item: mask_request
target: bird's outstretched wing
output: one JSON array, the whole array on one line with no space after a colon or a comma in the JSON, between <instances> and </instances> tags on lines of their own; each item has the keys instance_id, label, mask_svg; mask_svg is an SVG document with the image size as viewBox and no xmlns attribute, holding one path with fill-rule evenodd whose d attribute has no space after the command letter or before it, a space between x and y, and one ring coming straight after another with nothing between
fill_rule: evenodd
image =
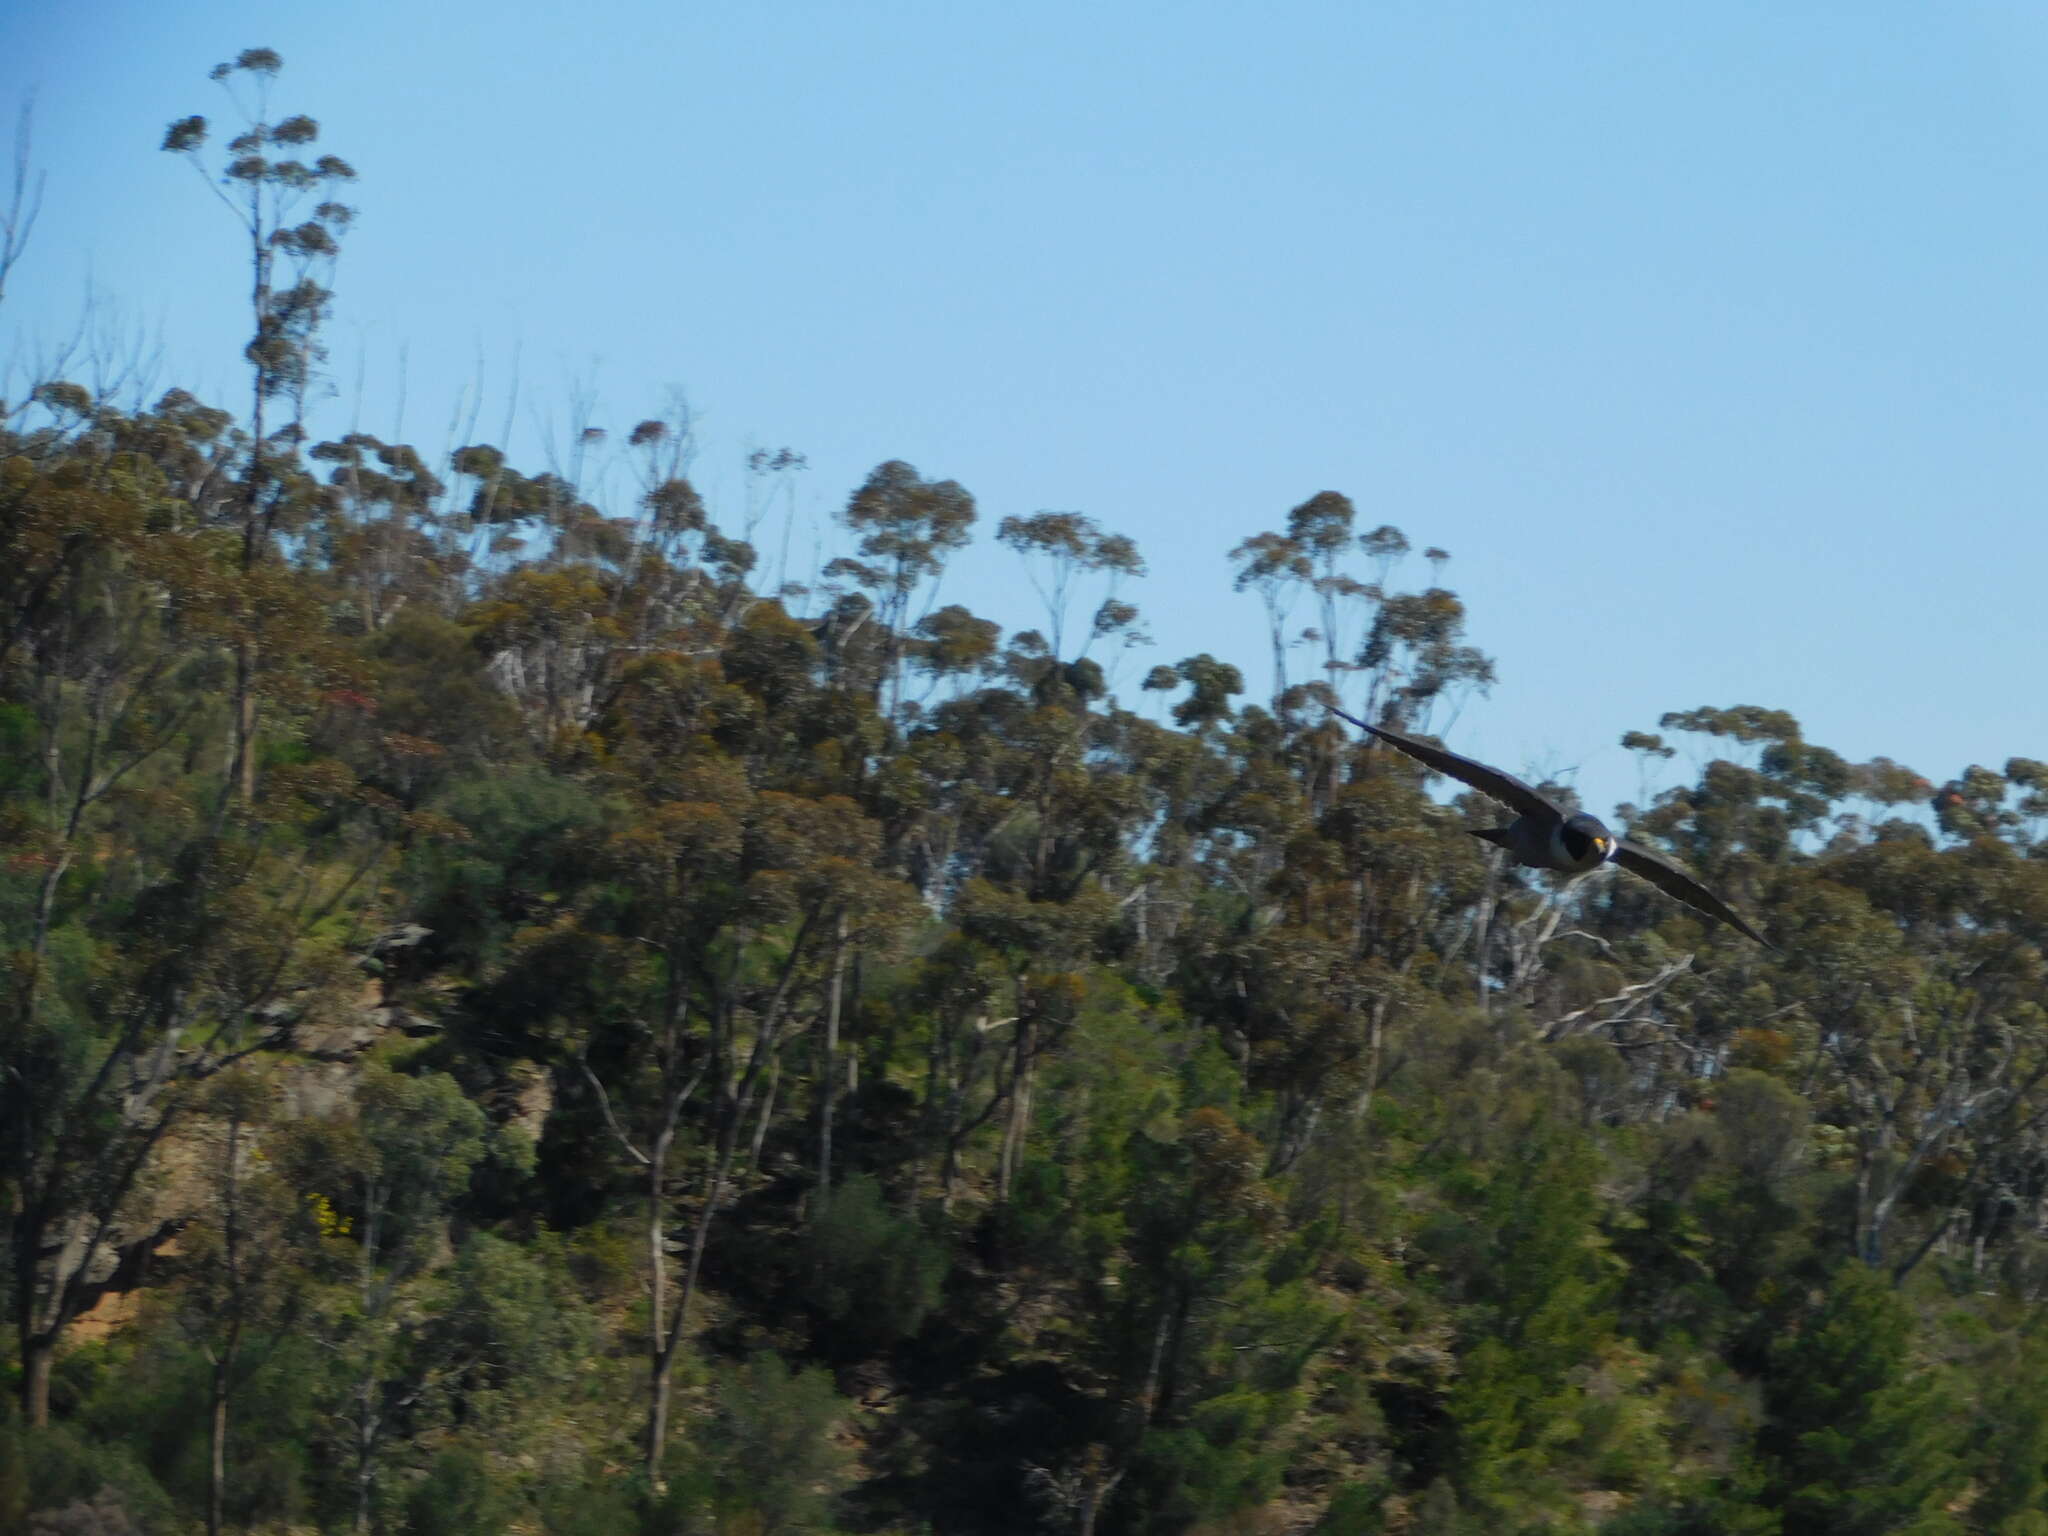
<instances>
[{"instance_id":1,"label":"bird's outstretched wing","mask_svg":"<svg viewBox=\"0 0 2048 1536\"><path fill-rule=\"evenodd\" d=\"M1461 781L1520 814L1563 818L1563 810L1524 782L1500 770L1386 728L1372 726L1333 706L1331 711L1360 729L1380 738L1434 770Z\"/></svg>"},{"instance_id":2,"label":"bird's outstretched wing","mask_svg":"<svg viewBox=\"0 0 2048 1536\"><path fill-rule=\"evenodd\" d=\"M1612 858L1622 867L1649 881L1682 903L1725 923L1767 948L1775 948L1730 907L1689 873L1661 854L1623 839Z\"/></svg>"}]
</instances>

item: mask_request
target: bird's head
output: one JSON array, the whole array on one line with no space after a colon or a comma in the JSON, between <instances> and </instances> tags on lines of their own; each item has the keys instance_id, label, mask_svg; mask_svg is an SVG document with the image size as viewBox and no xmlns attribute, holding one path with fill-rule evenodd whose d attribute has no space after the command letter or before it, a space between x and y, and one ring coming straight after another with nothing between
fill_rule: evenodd
<instances>
[{"instance_id":1,"label":"bird's head","mask_svg":"<svg viewBox=\"0 0 2048 1536\"><path fill-rule=\"evenodd\" d=\"M1573 815L1564 822L1561 831L1562 840L1567 851L1575 861L1586 860L1596 863L1604 863L1612 858L1618 843L1602 821L1587 813L1581 812Z\"/></svg>"}]
</instances>

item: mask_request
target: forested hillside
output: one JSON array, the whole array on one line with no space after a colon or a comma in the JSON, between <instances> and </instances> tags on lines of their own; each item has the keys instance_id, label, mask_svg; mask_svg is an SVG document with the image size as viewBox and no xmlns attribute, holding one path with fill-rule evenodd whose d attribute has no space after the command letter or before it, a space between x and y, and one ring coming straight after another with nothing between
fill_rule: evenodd
<instances>
[{"instance_id":1,"label":"forested hillside","mask_svg":"<svg viewBox=\"0 0 2048 1536\"><path fill-rule=\"evenodd\" d=\"M306 117L174 124L166 143L226 191L254 277L245 402L45 378L0 408L0 1194L12 1401L0 1426L0 1530L652 1533L1733 1533L2048 1533L2048 1016L2048 764L1848 763L1770 707L1684 708L1630 736L1647 785L1627 832L1687 862L1772 938L1767 951L1624 875L1555 884L1467 835L1501 818L1332 721L1325 703L1426 734L1527 658L1481 656L1432 551L1326 490L1230 530L1240 587L1173 601L1267 603L1284 688L1261 699L1232 659L1140 662L1143 551L1078 513L979 519L971 489L888 458L843 499L844 556L780 590L760 573L787 453L755 456L746 507L711 506L690 483L687 418L587 430L561 468L521 468L486 441L441 455L319 426L320 340L353 177ZM977 536L1007 545L1042 611L994 620L930 598L947 561ZM278 61L259 49L222 73L268 84ZM1673 784L1682 740L1710 761Z\"/></svg>"}]
</instances>

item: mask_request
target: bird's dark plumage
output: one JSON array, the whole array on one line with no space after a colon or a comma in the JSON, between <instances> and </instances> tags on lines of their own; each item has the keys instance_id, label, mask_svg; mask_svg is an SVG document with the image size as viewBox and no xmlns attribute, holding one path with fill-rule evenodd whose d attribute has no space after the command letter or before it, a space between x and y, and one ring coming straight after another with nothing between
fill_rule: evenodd
<instances>
[{"instance_id":1,"label":"bird's dark plumage","mask_svg":"<svg viewBox=\"0 0 2048 1536\"><path fill-rule=\"evenodd\" d=\"M1520 814L1563 818L1563 811L1528 785L1510 774L1409 736L1367 724L1339 709L1332 712L1372 735L1378 736L1424 764L1463 782Z\"/></svg>"},{"instance_id":2,"label":"bird's dark plumage","mask_svg":"<svg viewBox=\"0 0 2048 1536\"><path fill-rule=\"evenodd\" d=\"M1619 843L1613 856L1615 863L1649 881L1682 903L1725 923L1767 948L1775 947L1723 901L1688 872L1666 857L1640 845L1624 840Z\"/></svg>"},{"instance_id":3,"label":"bird's dark plumage","mask_svg":"<svg viewBox=\"0 0 2048 1536\"><path fill-rule=\"evenodd\" d=\"M1508 773L1401 733L1368 724L1335 707L1331 712L1431 768L1464 783L1517 812L1516 821L1504 828L1473 829L1474 834L1506 850L1519 864L1578 875L1611 861L1647 880L1682 903L1733 928L1769 949L1769 942L1729 906L1677 863L1644 846L1614 838L1603 823L1587 813L1572 813Z\"/></svg>"}]
</instances>

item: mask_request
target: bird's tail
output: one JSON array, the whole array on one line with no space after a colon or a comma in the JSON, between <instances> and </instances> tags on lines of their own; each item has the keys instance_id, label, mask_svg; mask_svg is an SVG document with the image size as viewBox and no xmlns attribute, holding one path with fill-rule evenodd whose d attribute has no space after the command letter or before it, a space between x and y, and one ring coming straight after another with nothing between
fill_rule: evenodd
<instances>
[{"instance_id":1,"label":"bird's tail","mask_svg":"<svg viewBox=\"0 0 2048 1536\"><path fill-rule=\"evenodd\" d=\"M1511 828L1493 828L1489 829L1468 829L1473 835L1503 848L1512 848Z\"/></svg>"}]
</instances>

